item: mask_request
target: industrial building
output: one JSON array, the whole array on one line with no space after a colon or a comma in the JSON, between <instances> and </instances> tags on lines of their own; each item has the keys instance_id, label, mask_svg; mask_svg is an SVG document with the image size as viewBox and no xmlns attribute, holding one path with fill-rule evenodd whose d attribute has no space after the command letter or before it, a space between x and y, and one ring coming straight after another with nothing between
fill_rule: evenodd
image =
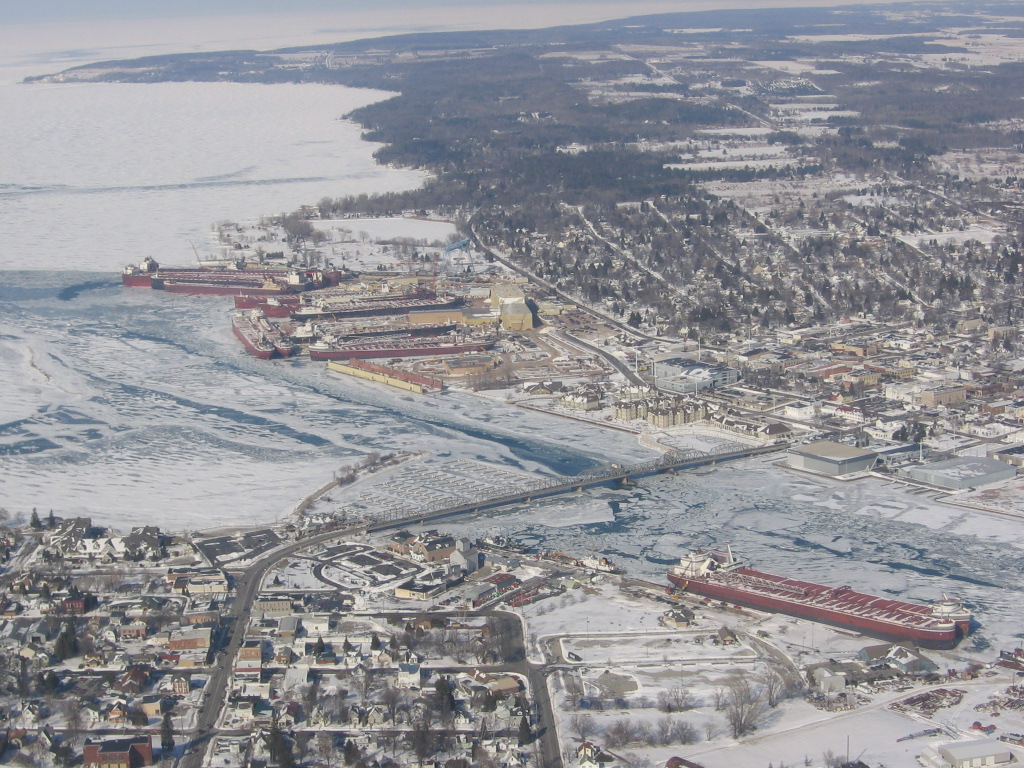
<instances>
[{"instance_id":1,"label":"industrial building","mask_svg":"<svg viewBox=\"0 0 1024 768\"><path fill-rule=\"evenodd\" d=\"M739 370L719 365L711 365L686 358L674 357L653 361L652 370L655 388L682 394L692 393L703 390L729 386L739 381Z\"/></svg>"},{"instance_id":2,"label":"industrial building","mask_svg":"<svg viewBox=\"0 0 1024 768\"><path fill-rule=\"evenodd\" d=\"M876 452L830 441L820 441L810 444L789 448L788 463L791 467L832 476L841 476L871 470L879 457Z\"/></svg>"},{"instance_id":3,"label":"industrial building","mask_svg":"<svg viewBox=\"0 0 1024 768\"><path fill-rule=\"evenodd\" d=\"M918 762L929 768L971 768L1004 764L1013 761L1013 754L1005 744L995 740L973 740L946 744L935 747L929 747L922 751Z\"/></svg>"},{"instance_id":4,"label":"industrial building","mask_svg":"<svg viewBox=\"0 0 1024 768\"><path fill-rule=\"evenodd\" d=\"M996 459L966 456L933 463L907 468L904 473L913 480L935 486L952 490L964 490L1010 479L1016 476L1016 468Z\"/></svg>"}]
</instances>

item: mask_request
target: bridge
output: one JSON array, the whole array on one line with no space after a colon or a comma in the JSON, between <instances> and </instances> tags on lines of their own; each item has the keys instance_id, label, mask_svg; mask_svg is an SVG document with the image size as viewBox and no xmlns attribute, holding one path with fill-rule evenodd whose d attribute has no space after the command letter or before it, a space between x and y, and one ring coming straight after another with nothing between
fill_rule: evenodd
<instances>
[{"instance_id":1,"label":"bridge","mask_svg":"<svg viewBox=\"0 0 1024 768\"><path fill-rule=\"evenodd\" d=\"M540 499L572 493L582 493L585 489L634 480L659 474L667 474L765 454L786 449L787 444L771 444L713 453L692 450L671 452L655 460L632 465L613 464L595 468L572 477L544 478L526 483L514 491L475 501L433 508L426 508L414 515L372 523L349 530L361 533L372 533L412 525L421 524L448 517L515 504L527 503Z\"/></svg>"}]
</instances>

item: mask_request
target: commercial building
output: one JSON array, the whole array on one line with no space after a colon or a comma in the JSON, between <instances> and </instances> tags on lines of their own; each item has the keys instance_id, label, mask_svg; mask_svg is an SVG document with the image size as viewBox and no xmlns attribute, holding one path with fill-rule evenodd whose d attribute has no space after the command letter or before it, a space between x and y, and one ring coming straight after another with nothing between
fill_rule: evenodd
<instances>
[{"instance_id":1,"label":"commercial building","mask_svg":"<svg viewBox=\"0 0 1024 768\"><path fill-rule=\"evenodd\" d=\"M870 470L879 458L876 452L830 441L819 441L807 445L791 447L788 452L788 463L791 467L832 476L841 476Z\"/></svg>"}]
</instances>

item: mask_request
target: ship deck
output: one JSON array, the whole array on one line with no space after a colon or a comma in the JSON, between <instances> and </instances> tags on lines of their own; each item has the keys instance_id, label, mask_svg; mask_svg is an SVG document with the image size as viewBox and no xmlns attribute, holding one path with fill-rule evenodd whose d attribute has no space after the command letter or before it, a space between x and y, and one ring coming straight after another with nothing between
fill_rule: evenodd
<instances>
[{"instance_id":1,"label":"ship deck","mask_svg":"<svg viewBox=\"0 0 1024 768\"><path fill-rule=\"evenodd\" d=\"M908 627L923 628L938 628L951 623L932 614L930 607L861 593L844 586L831 587L761 572L748 568L743 568L732 572L717 574L708 581L749 593L787 601L800 605L862 618L888 622Z\"/></svg>"}]
</instances>

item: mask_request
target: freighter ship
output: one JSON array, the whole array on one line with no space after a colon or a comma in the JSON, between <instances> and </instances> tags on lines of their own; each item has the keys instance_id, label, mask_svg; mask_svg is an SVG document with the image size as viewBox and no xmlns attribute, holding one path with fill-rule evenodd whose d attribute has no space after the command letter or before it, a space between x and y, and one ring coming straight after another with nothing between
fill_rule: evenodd
<instances>
[{"instance_id":1,"label":"freighter ship","mask_svg":"<svg viewBox=\"0 0 1024 768\"><path fill-rule=\"evenodd\" d=\"M958 600L946 597L927 606L855 592L849 586L831 587L757 571L734 557L730 546L726 552L695 551L686 555L668 573L669 580L679 589L732 603L817 621L852 630L883 639L904 642L911 641L922 647L937 649L953 648L970 630L972 614Z\"/></svg>"},{"instance_id":2,"label":"freighter ship","mask_svg":"<svg viewBox=\"0 0 1024 768\"><path fill-rule=\"evenodd\" d=\"M449 337L421 338L389 338L383 337L379 340L370 341L364 340L333 343L326 341L315 342L309 345L308 349L311 360L335 360L452 355L483 351L494 345L494 339L473 339L459 340Z\"/></svg>"},{"instance_id":3,"label":"freighter ship","mask_svg":"<svg viewBox=\"0 0 1024 768\"><path fill-rule=\"evenodd\" d=\"M311 304L298 307L291 311L291 317L298 321L318 321L323 320L404 314L417 311L450 309L460 306L464 301L459 297L419 295L364 297L353 300L333 301L317 300Z\"/></svg>"},{"instance_id":4,"label":"freighter ship","mask_svg":"<svg viewBox=\"0 0 1024 768\"><path fill-rule=\"evenodd\" d=\"M174 293L245 296L280 297L337 284L342 274L335 270L325 271L317 269L291 269L283 267L263 267L237 262L226 268L186 267L162 267L148 256L141 264L126 266L122 272L122 285L134 287L147 287Z\"/></svg>"},{"instance_id":5,"label":"freighter ship","mask_svg":"<svg viewBox=\"0 0 1024 768\"><path fill-rule=\"evenodd\" d=\"M273 342L261 329L255 319L242 313L238 313L232 317L233 332L249 353L258 358L266 360L275 356L277 351Z\"/></svg>"},{"instance_id":6,"label":"freighter ship","mask_svg":"<svg viewBox=\"0 0 1024 768\"><path fill-rule=\"evenodd\" d=\"M273 357L290 357L296 353L297 347L288 335L276 325L268 321L260 310L256 309L246 313L236 313L233 318L233 329L235 334L250 353L261 359L269 359Z\"/></svg>"}]
</instances>

